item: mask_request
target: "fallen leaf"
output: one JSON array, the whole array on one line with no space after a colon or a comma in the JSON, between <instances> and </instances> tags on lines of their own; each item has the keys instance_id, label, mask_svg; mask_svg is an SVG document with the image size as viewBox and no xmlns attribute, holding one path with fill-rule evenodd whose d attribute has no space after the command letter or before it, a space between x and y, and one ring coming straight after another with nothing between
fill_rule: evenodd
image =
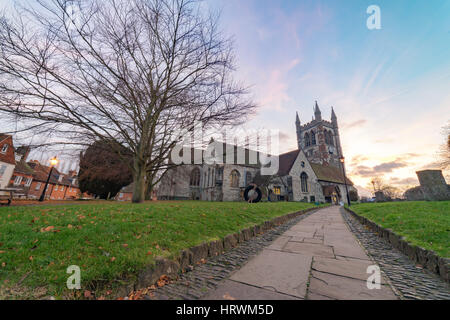
<instances>
[{"instance_id":1,"label":"fallen leaf","mask_svg":"<svg viewBox=\"0 0 450 320\"><path fill-rule=\"evenodd\" d=\"M4 252L6 251L1 251L0 249L0 254L6 253Z\"/></svg>"},{"instance_id":2,"label":"fallen leaf","mask_svg":"<svg viewBox=\"0 0 450 320\"><path fill-rule=\"evenodd\" d=\"M33 261L33 256L30 256L29 259L31 261Z\"/></svg>"},{"instance_id":3,"label":"fallen leaf","mask_svg":"<svg viewBox=\"0 0 450 320\"><path fill-rule=\"evenodd\" d=\"M43 228L42 227L41 232L48 232L54 229L56 227L52 226L48 226L50 227Z\"/></svg>"},{"instance_id":4,"label":"fallen leaf","mask_svg":"<svg viewBox=\"0 0 450 320\"><path fill-rule=\"evenodd\" d=\"M74 228L73 227L70 223L67 227L70 229Z\"/></svg>"},{"instance_id":5,"label":"fallen leaf","mask_svg":"<svg viewBox=\"0 0 450 320\"><path fill-rule=\"evenodd\" d=\"M84 293L84 297L86 298L90 298L91 296L91 292L89 290L85 290Z\"/></svg>"},{"instance_id":6,"label":"fallen leaf","mask_svg":"<svg viewBox=\"0 0 450 320\"><path fill-rule=\"evenodd\" d=\"M111 262L113 262L117 259L114 257L113 257L111 258Z\"/></svg>"},{"instance_id":7,"label":"fallen leaf","mask_svg":"<svg viewBox=\"0 0 450 320\"><path fill-rule=\"evenodd\" d=\"M125 248L129 247L128 246L128 244L123 244L122 246Z\"/></svg>"},{"instance_id":8,"label":"fallen leaf","mask_svg":"<svg viewBox=\"0 0 450 320\"><path fill-rule=\"evenodd\" d=\"M231 296L227 293L224 295L223 294L223 298L226 300L235 300L237 299Z\"/></svg>"},{"instance_id":9,"label":"fallen leaf","mask_svg":"<svg viewBox=\"0 0 450 320\"><path fill-rule=\"evenodd\" d=\"M6 267L6 263L4 262L3 261L1 265L3 266L1 267Z\"/></svg>"},{"instance_id":10,"label":"fallen leaf","mask_svg":"<svg viewBox=\"0 0 450 320\"><path fill-rule=\"evenodd\" d=\"M148 250L147 255L152 255L152 253L153 252L149 251Z\"/></svg>"}]
</instances>

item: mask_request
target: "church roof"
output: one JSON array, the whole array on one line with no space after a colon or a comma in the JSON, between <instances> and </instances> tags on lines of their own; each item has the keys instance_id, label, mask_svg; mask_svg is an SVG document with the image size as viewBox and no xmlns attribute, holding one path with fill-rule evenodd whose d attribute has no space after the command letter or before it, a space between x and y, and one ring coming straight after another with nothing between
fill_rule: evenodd
<instances>
[{"instance_id":1,"label":"church roof","mask_svg":"<svg viewBox=\"0 0 450 320\"><path fill-rule=\"evenodd\" d=\"M310 163L310 164L318 179L318 180L337 183L344 184L344 181L342 169L329 165L330 166L325 166L320 164L312 163ZM347 178L346 180L348 185L353 185L353 182Z\"/></svg>"},{"instance_id":2,"label":"church roof","mask_svg":"<svg viewBox=\"0 0 450 320\"><path fill-rule=\"evenodd\" d=\"M288 175L299 154L300 150L295 150L293 151L279 155L279 169L278 174L279 176L283 176Z\"/></svg>"}]
</instances>

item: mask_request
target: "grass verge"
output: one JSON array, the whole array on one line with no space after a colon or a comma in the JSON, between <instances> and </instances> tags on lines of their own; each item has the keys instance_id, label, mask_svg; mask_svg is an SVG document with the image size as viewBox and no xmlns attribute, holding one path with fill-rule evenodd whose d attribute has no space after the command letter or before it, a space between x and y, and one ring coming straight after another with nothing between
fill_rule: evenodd
<instances>
[{"instance_id":1,"label":"grass verge","mask_svg":"<svg viewBox=\"0 0 450 320\"><path fill-rule=\"evenodd\" d=\"M313 204L288 202L251 204L243 203L187 202L159 202L139 204L121 204L115 203L22 207L0 207L0 299L22 299L52 296L57 298L80 297L66 289L66 282L69 275L65 272L70 265L78 265L81 269L81 278L82 290L96 290L99 286L112 288L119 285L118 279L132 278L145 266L153 263L157 256L175 258L181 250L205 242L219 239L227 235L279 216L313 207Z\"/></svg>"},{"instance_id":2,"label":"grass verge","mask_svg":"<svg viewBox=\"0 0 450 320\"><path fill-rule=\"evenodd\" d=\"M450 257L450 201L442 201L438 202L399 202L377 203L368 203L352 205L351 210L358 214L363 216L380 225L385 228L389 228L395 233L404 237L408 242L433 251L441 257Z\"/></svg>"}]
</instances>

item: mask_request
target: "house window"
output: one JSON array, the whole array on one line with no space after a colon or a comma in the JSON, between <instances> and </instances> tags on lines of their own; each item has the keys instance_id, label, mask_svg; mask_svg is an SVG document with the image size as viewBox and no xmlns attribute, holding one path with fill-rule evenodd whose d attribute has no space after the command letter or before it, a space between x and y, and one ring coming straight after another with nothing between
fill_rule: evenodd
<instances>
[{"instance_id":1,"label":"house window","mask_svg":"<svg viewBox=\"0 0 450 320\"><path fill-rule=\"evenodd\" d=\"M231 182L230 186L233 188L238 188L239 186L239 181L240 175L238 171L237 170L233 170L231 173L230 178Z\"/></svg>"},{"instance_id":2,"label":"house window","mask_svg":"<svg viewBox=\"0 0 450 320\"><path fill-rule=\"evenodd\" d=\"M36 185L35 190L40 190L42 183L40 182L39 181Z\"/></svg>"},{"instance_id":3,"label":"house window","mask_svg":"<svg viewBox=\"0 0 450 320\"><path fill-rule=\"evenodd\" d=\"M58 185L56 185L54 189L56 191L58 191Z\"/></svg>"},{"instance_id":4,"label":"house window","mask_svg":"<svg viewBox=\"0 0 450 320\"><path fill-rule=\"evenodd\" d=\"M308 177L306 173L304 172L303 172L300 177L301 179L301 191L305 193L308 192Z\"/></svg>"},{"instance_id":5,"label":"house window","mask_svg":"<svg viewBox=\"0 0 450 320\"><path fill-rule=\"evenodd\" d=\"M5 172L7 167L5 166L7 165L0 165L0 180L2 180L2 178Z\"/></svg>"},{"instance_id":6,"label":"house window","mask_svg":"<svg viewBox=\"0 0 450 320\"><path fill-rule=\"evenodd\" d=\"M21 176L16 176L14 182L14 186L19 186L21 184L23 177Z\"/></svg>"},{"instance_id":7,"label":"house window","mask_svg":"<svg viewBox=\"0 0 450 320\"><path fill-rule=\"evenodd\" d=\"M311 196L310 198L310 202L313 203L315 202L315 196Z\"/></svg>"},{"instance_id":8,"label":"house window","mask_svg":"<svg viewBox=\"0 0 450 320\"><path fill-rule=\"evenodd\" d=\"M200 172L199 168L195 168L191 171L190 180L190 186L200 186Z\"/></svg>"},{"instance_id":9,"label":"house window","mask_svg":"<svg viewBox=\"0 0 450 320\"><path fill-rule=\"evenodd\" d=\"M30 187L33 179L28 177L25 184L26 187Z\"/></svg>"},{"instance_id":10,"label":"house window","mask_svg":"<svg viewBox=\"0 0 450 320\"><path fill-rule=\"evenodd\" d=\"M61 186L60 191L64 191L64 186Z\"/></svg>"},{"instance_id":11,"label":"house window","mask_svg":"<svg viewBox=\"0 0 450 320\"><path fill-rule=\"evenodd\" d=\"M4 153L2 154L6 153L9 147L9 145L8 144L4 144L2 148L1 153Z\"/></svg>"},{"instance_id":12,"label":"house window","mask_svg":"<svg viewBox=\"0 0 450 320\"><path fill-rule=\"evenodd\" d=\"M273 190L274 194L279 195L281 195L281 187L277 186L273 188Z\"/></svg>"},{"instance_id":13,"label":"house window","mask_svg":"<svg viewBox=\"0 0 450 320\"><path fill-rule=\"evenodd\" d=\"M209 187L210 186L210 182L211 172L210 168L208 168L208 175L207 186Z\"/></svg>"}]
</instances>

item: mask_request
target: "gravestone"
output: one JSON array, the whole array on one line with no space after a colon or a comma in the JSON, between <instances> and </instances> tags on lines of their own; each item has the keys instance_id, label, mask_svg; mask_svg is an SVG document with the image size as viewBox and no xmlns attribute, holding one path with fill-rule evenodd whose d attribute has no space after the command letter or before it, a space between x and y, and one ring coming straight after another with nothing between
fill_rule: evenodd
<instances>
[{"instance_id":1,"label":"gravestone","mask_svg":"<svg viewBox=\"0 0 450 320\"><path fill-rule=\"evenodd\" d=\"M447 184L444 178L441 170L425 170L416 172L418 177L425 200L432 201L437 201L450 200L450 188Z\"/></svg>"}]
</instances>

